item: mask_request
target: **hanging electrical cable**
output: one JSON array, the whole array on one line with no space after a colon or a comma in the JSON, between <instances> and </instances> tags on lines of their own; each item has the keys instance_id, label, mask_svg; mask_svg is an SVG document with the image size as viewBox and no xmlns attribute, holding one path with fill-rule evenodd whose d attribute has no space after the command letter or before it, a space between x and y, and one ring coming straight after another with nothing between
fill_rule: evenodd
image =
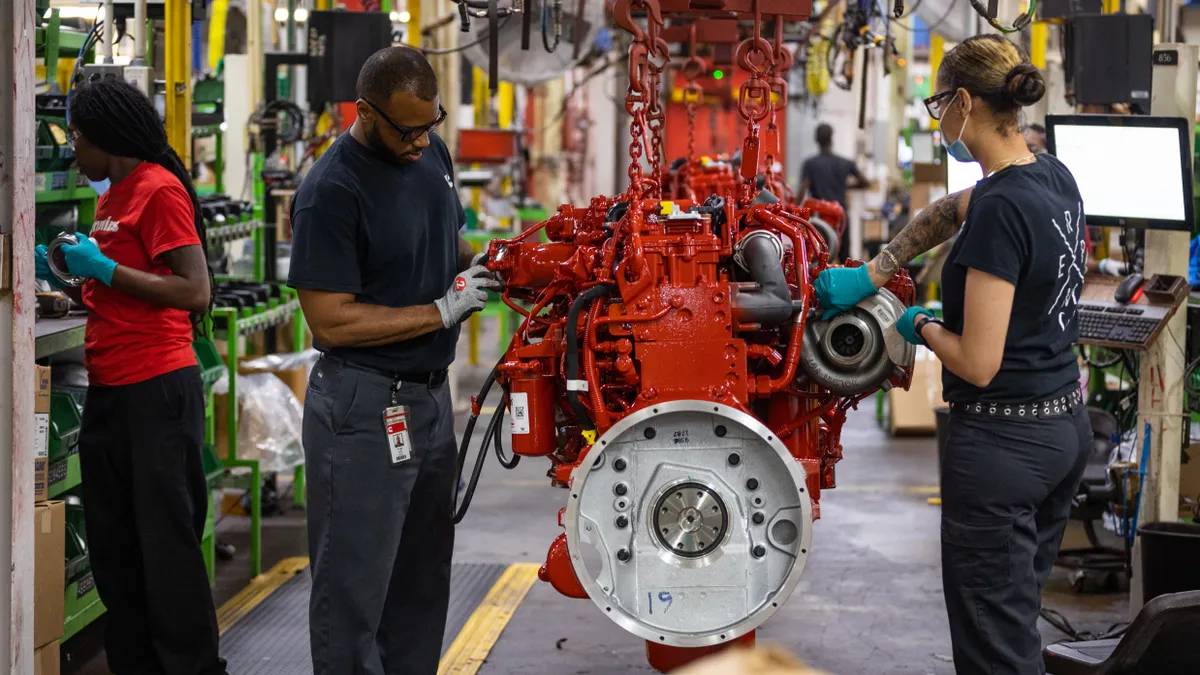
<instances>
[{"instance_id":1,"label":"hanging electrical cable","mask_svg":"<svg viewBox=\"0 0 1200 675\"><path fill-rule=\"evenodd\" d=\"M999 23L995 16L991 15L989 9L979 0L969 0L972 7L980 17L984 19L991 27L1003 33L1013 33L1018 32L1032 23L1037 7L1037 0L1030 0L1029 5L1025 13L1018 15L1014 20L1012 26L1005 26Z\"/></svg>"}]
</instances>

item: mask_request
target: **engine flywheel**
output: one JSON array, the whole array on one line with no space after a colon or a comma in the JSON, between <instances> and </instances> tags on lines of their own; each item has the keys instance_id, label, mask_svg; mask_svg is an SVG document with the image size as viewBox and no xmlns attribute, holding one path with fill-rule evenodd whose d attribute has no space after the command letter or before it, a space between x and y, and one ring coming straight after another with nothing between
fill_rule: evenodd
<instances>
[{"instance_id":1,"label":"engine flywheel","mask_svg":"<svg viewBox=\"0 0 1200 675\"><path fill-rule=\"evenodd\" d=\"M571 563L582 585L599 608L623 628L648 640L677 647L702 647L734 640L763 624L792 593L804 568L810 544L812 511L803 469L770 430L754 418L733 408L711 402L688 400L660 404L628 415L603 435L575 471L565 521Z\"/></svg>"}]
</instances>

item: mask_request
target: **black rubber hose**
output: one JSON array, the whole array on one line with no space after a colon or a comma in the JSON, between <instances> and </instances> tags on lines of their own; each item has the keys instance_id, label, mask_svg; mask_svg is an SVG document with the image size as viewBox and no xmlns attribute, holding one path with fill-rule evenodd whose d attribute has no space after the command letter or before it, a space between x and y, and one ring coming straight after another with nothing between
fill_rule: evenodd
<instances>
[{"instance_id":1,"label":"black rubber hose","mask_svg":"<svg viewBox=\"0 0 1200 675\"><path fill-rule=\"evenodd\" d=\"M470 504L480 476L486 456L486 447L481 448L477 456L471 477L463 495L462 504L457 503L458 486L460 485L470 444L479 415L474 411L468 420L459 449L455 477L455 495L451 502L454 524L460 523L465 516ZM488 375L476 400L481 405L486 399L491 387L495 381L499 364ZM492 432L491 423L486 432Z\"/></svg>"},{"instance_id":2,"label":"black rubber hose","mask_svg":"<svg viewBox=\"0 0 1200 675\"><path fill-rule=\"evenodd\" d=\"M571 304L568 313L566 331L567 346L566 361L568 388L566 394L569 403L573 411L587 430L595 430L595 424L586 408L579 399L578 392L570 388L570 383L579 379L578 319L580 312L589 305L592 300L605 296L617 288L612 284L599 284L588 289L579 295Z\"/></svg>"},{"instance_id":3,"label":"black rubber hose","mask_svg":"<svg viewBox=\"0 0 1200 675\"><path fill-rule=\"evenodd\" d=\"M504 453L502 438L503 434L503 414L508 406L508 397L506 394L502 399L500 404L493 414L493 418L492 422L489 426L494 428L491 437L491 441L494 445L495 453L498 460L502 467L510 470L516 468L520 462L521 456L514 453L511 458L507 458Z\"/></svg>"}]
</instances>

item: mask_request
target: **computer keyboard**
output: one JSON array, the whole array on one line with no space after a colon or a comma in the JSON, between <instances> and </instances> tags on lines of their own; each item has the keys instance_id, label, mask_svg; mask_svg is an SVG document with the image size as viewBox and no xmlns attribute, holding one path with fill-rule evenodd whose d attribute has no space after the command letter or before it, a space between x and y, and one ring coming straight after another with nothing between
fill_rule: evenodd
<instances>
[{"instance_id":1,"label":"computer keyboard","mask_svg":"<svg viewBox=\"0 0 1200 675\"><path fill-rule=\"evenodd\" d=\"M1134 349L1145 349L1155 335L1159 326L1167 317L1162 308L1139 305L1099 304L1081 304L1079 306L1080 328L1079 342L1084 343L1099 343Z\"/></svg>"}]
</instances>

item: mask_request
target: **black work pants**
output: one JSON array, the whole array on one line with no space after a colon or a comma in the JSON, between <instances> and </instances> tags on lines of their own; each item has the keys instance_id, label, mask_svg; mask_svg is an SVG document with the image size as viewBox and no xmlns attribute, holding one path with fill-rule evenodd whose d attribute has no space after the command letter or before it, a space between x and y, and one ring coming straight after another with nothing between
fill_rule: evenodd
<instances>
[{"instance_id":1,"label":"black work pants","mask_svg":"<svg viewBox=\"0 0 1200 675\"><path fill-rule=\"evenodd\" d=\"M943 585L951 632L955 668L958 675L1040 675L1045 672L1037 623L1041 604L1041 591L1050 575L1091 446L1091 426L1082 404L1066 414L1042 418L1006 418L955 410L951 411L943 465L941 526Z\"/></svg>"},{"instance_id":2,"label":"black work pants","mask_svg":"<svg viewBox=\"0 0 1200 675\"><path fill-rule=\"evenodd\" d=\"M303 435L308 483L308 538L313 582L310 603L310 635L314 675L436 675L448 610L454 535L451 501L455 490L456 447L449 387L400 382L392 400L392 378L324 357L313 368L305 400ZM392 405L407 406L411 459L393 465L384 423L384 410Z\"/></svg>"},{"instance_id":3,"label":"black work pants","mask_svg":"<svg viewBox=\"0 0 1200 675\"><path fill-rule=\"evenodd\" d=\"M115 675L224 675L224 663L219 659L217 622L201 546L209 496L202 465L205 406L199 368L192 366L126 386L88 388L80 438L80 456L85 519L91 565L98 592L108 611L105 644L109 668Z\"/></svg>"}]
</instances>

